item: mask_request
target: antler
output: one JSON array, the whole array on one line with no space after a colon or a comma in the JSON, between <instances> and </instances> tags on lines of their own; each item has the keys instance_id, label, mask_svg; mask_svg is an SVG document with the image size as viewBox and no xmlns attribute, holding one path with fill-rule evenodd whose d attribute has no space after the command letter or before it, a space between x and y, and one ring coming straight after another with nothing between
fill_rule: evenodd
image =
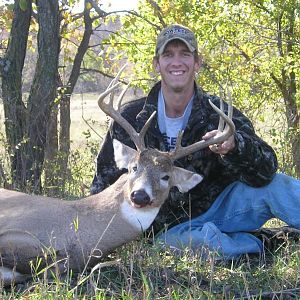
<instances>
[{"instance_id":1,"label":"antler","mask_svg":"<svg viewBox=\"0 0 300 300\"><path fill-rule=\"evenodd\" d=\"M111 82L106 90L99 96L98 101L98 105L102 111L103 111L108 115L115 121L127 132L131 139L134 143L138 151L142 151L146 148L144 142L144 137L146 132L149 127L151 122L154 117L156 112L153 112L152 114L143 127L139 134L132 126L118 111L114 109L113 105L114 93L115 89L120 86L119 78L124 69L125 69L126 65L124 65L119 71L115 78ZM129 86L129 83L119 96L117 101L119 105L120 104ZM110 98L108 103L105 103L104 100L110 93Z\"/></svg>"},{"instance_id":2,"label":"antler","mask_svg":"<svg viewBox=\"0 0 300 300\"><path fill-rule=\"evenodd\" d=\"M175 160L188 155L195 152L207 147L213 144L219 144L227 140L230 136L234 134L235 130L235 126L232 120L233 109L232 104L231 98L228 104L228 116L223 112L224 108L223 101L221 101L220 109L209 100L209 102L212 107L220 116L218 130L220 133L213 137L208 140L202 140L195 143L191 145L184 147L181 146L181 142L183 134L183 130L179 134L176 143L175 151L169 153L172 160ZM224 121L226 125L224 129Z\"/></svg>"}]
</instances>

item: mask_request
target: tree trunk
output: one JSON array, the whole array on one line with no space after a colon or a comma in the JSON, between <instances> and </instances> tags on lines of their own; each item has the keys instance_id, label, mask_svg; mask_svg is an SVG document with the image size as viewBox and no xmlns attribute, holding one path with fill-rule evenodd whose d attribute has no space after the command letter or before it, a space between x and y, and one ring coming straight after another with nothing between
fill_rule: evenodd
<instances>
[{"instance_id":1,"label":"tree trunk","mask_svg":"<svg viewBox=\"0 0 300 300\"><path fill-rule=\"evenodd\" d=\"M285 103L285 112L288 128L288 137L290 144L293 163L295 170L295 174L300 180L300 154L299 156L300 150L300 115L297 107L296 98L296 87L294 83L295 79L295 75L292 71L288 77L284 76L283 77L285 80L283 86L283 95Z\"/></svg>"},{"instance_id":2,"label":"tree trunk","mask_svg":"<svg viewBox=\"0 0 300 300\"><path fill-rule=\"evenodd\" d=\"M297 92L296 80L296 76L294 71L290 71L288 75L287 85L289 86L288 92L288 96L289 97L285 98L287 110L287 121L289 126L292 130L291 140L291 147L296 176L300 179L300 155L299 157L300 149L300 112L298 108L296 96ZM296 6L289 11L289 20L288 37L295 36L295 32ZM289 55L293 55L293 51L295 50L295 40L288 38L287 45L287 51ZM292 61L291 65L295 64Z\"/></svg>"},{"instance_id":3,"label":"tree trunk","mask_svg":"<svg viewBox=\"0 0 300 300\"><path fill-rule=\"evenodd\" d=\"M60 103L60 128L59 143L60 161L60 165L62 178L61 185L64 185L68 174L68 162L70 150L70 128L71 124L70 111L70 99L77 81L80 74L80 68L85 54L88 49L89 45L90 38L93 32L92 25L92 20L90 16L90 12L89 5L87 5L88 0L85 0L84 7L84 32L83 37L79 46L76 53L72 69L67 85L66 90L63 94Z\"/></svg>"},{"instance_id":4,"label":"tree trunk","mask_svg":"<svg viewBox=\"0 0 300 300\"><path fill-rule=\"evenodd\" d=\"M54 123L57 122L57 111L53 110L52 118L48 132L49 135L46 150L46 159L47 163L45 166L45 188L48 195L57 196L62 196L61 191L65 185L69 174L68 167L68 162L70 151L70 128L71 124L70 111L70 99L77 81L80 74L80 68L85 54L88 49L90 38L93 32L92 25L93 21L90 16L90 6L86 4L89 0L85 0L84 7L84 31L82 39L75 56L73 65L70 76L66 85L64 85L61 79L59 84L62 88L60 94L59 108L60 112L59 126L59 136L57 136L57 128L55 128ZM60 140L57 142L57 137Z\"/></svg>"},{"instance_id":5,"label":"tree trunk","mask_svg":"<svg viewBox=\"0 0 300 300\"><path fill-rule=\"evenodd\" d=\"M59 166L57 161L58 153L58 106L59 105L55 104L51 111L47 127L45 152L44 165L45 178L44 181L44 189L47 195L55 197L55 196L59 196L59 180L60 176L59 171Z\"/></svg>"},{"instance_id":6,"label":"tree trunk","mask_svg":"<svg viewBox=\"0 0 300 300\"><path fill-rule=\"evenodd\" d=\"M61 99L60 104L60 120L59 143L59 160L60 176L60 180L59 184L64 187L69 174L68 163L70 152L70 128L71 124L70 111L70 100L71 94L64 94Z\"/></svg>"},{"instance_id":7,"label":"tree trunk","mask_svg":"<svg viewBox=\"0 0 300 300\"><path fill-rule=\"evenodd\" d=\"M17 189L24 189L24 167L25 163L22 154L24 142L24 134L26 127L26 109L22 99L22 73L26 52L29 29L32 10L31 6L32 6L31 0L27 0L27 8L23 11L20 7L20 1L16 0L14 7L14 14L7 51L6 51L4 58L0 62L0 70L2 78L2 95L4 107L6 136L8 145L8 149L10 156L11 172L13 187Z\"/></svg>"},{"instance_id":8,"label":"tree trunk","mask_svg":"<svg viewBox=\"0 0 300 300\"><path fill-rule=\"evenodd\" d=\"M28 140L25 151L26 165L26 179L30 182L32 191L37 192L41 192L41 175L44 161L47 127L52 107L53 107L57 89L58 77L58 63L60 43L60 37L59 32L60 24L58 0L41 0L37 1L39 29L38 36L38 52L39 54L36 66L33 82L28 100L28 124L27 128Z\"/></svg>"},{"instance_id":9,"label":"tree trunk","mask_svg":"<svg viewBox=\"0 0 300 300\"><path fill-rule=\"evenodd\" d=\"M283 68L281 71L281 81L273 77L273 78L280 89L284 99L285 103L285 112L289 133L288 135L291 148L293 164L295 169L295 175L300 179L300 155L299 157L300 149L300 114L297 103L296 98L297 90L296 81L296 77L295 73L292 68L294 64L293 60L290 64L290 68ZM295 42L291 37L295 35L295 26L296 10L294 5L287 13L288 15L286 23L282 22L283 12L280 16L278 23L278 36L277 40L279 55L284 56L284 51L286 56L292 56L294 51L295 46ZM286 46L284 49L283 42L283 33L286 33ZM282 28L283 24L285 24L285 28Z\"/></svg>"},{"instance_id":10,"label":"tree trunk","mask_svg":"<svg viewBox=\"0 0 300 300\"><path fill-rule=\"evenodd\" d=\"M299 126L300 128L299 124L296 128L295 134L292 139L291 143L292 143L291 147L292 149L293 161L295 168L295 172L298 179L300 179L300 155L299 157L300 149L300 133Z\"/></svg>"}]
</instances>

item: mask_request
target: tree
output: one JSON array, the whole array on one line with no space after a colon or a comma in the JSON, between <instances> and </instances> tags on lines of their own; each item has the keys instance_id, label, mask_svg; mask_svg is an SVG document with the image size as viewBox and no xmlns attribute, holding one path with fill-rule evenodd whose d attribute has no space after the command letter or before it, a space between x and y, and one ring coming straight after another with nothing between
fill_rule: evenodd
<instances>
[{"instance_id":1,"label":"tree","mask_svg":"<svg viewBox=\"0 0 300 300\"><path fill-rule=\"evenodd\" d=\"M299 83L296 79L299 75L300 49L299 45L300 35L299 5L297 0L237 0L217 1L213 0L201 1L192 1L182 0L176 1L156 0L140 1L138 13L134 15L126 15L122 20L122 30L118 36L112 36L114 47L109 50L117 55L126 49L126 57L135 64L133 78L139 78L143 80L138 84L148 90L150 83L158 78L150 71L155 45L155 37L165 24L180 23L189 27L194 30L197 36L203 61L202 73L198 75L198 82L207 90L216 93L229 88L236 105L252 118L255 124L266 119L271 128L265 135L274 145L281 159L281 168L290 163L292 167L284 170L300 178L300 127L299 120L300 114ZM282 114L285 118L284 124L273 124ZM276 118L270 114L270 106L272 111L276 111ZM290 159L286 160L286 153L291 153Z\"/></svg>"},{"instance_id":2,"label":"tree","mask_svg":"<svg viewBox=\"0 0 300 300\"><path fill-rule=\"evenodd\" d=\"M73 14L68 10L69 6L66 7L63 17L64 22L61 27L62 46L65 50L65 54L61 54L61 59L67 61L67 68L71 70L63 77L60 73L59 94L57 100L57 104L52 111L51 118L48 128L47 141L45 176L48 187L47 193L54 195L60 194L61 187L64 187L68 176L68 160L70 152L70 127L71 123L70 114L70 110L71 96L79 77L84 73L93 72L97 72L108 77L112 77L110 67L106 67L101 55L99 55L104 48L102 41L103 37L99 37L99 32L105 35L107 34L105 29L101 32L101 26L105 25L105 20L107 16L116 14L113 12L107 13L101 9L99 4L95 1L91 0L84 0L83 7L83 13ZM100 40L100 45L90 40L95 33L97 34L96 40ZM73 50L70 55L68 45L70 42L73 46ZM58 107L60 112L59 123L57 120ZM75 31L75 35L74 32L75 27L80 29ZM58 122L59 124L59 130L57 127Z\"/></svg>"},{"instance_id":3,"label":"tree","mask_svg":"<svg viewBox=\"0 0 300 300\"><path fill-rule=\"evenodd\" d=\"M56 106L52 111L51 120L48 127L46 160L47 164L46 172L45 176L51 188L50 191L51 194L57 194L58 192L59 186L64 186L67 174L66 172L68 164L68 160L70 149L70 127L71 123L70 114L70 102L73 91L79 76L80 76L80 69L84 56L89 48L89 43L93 30L93 20L91 16L91 6L89 1L85 0L84 5L83 17L84 27L82 38L77 49L70 74L66 84L63 81L60 76L60 97L59 101L60 113L60 131L57 130L57 116L58 110ZM67 22L61 31L63 36L67 30ZM104 13L103 11L102 16L103 18ZM59 131L59 137L57 134Z\"/></svg>"},{"instance_id":4,"label":"tree","mask_svg":"<svg viewBox=\"0 0 300 300\"><path fill-rule=\"evenodd\" d=\"M99 50L95 50L89 43L92 35L96 29L98 30L108 14L101 10L96 0L84 0L83 13L72 13L72 9L79 0L61 1L56 0L38 1L33 4L31 0L14 0L12 20L8 45L4 55L0 61L0 72L2 80L2 92L5 114L5 126L9 153L11 160L11 169L13 188L41 192L42 185L41 176L44 171L46 187L56 187L47 190L48 193L55 194L64 183L70 148L70 98L81 72L81 68L86 54L89 50L89 56L93 58L93 64L102 65L102 57L98 56ZM33 36L37 29L37 40L38 56L35 67L35 72L28 98L24 99L22 92L22 74L28 43ZM11 13L11 4L1 8ZM62 62L67 62L66 66L59 67L59 57ZM60 122L58 122L58 113L60 109ZM69 45L73 45L71 52ZM67 76L62 76L63 72Z\"/></svg>"},{"instance_id":5,"label":"tree","mask_svg":"<svg viewBox=\"0 0 300 300\"><path fill-rule=\"evenodd\" d=\"M21 89L22 85L22 73L26 51L31 14L31 7L32 3L28 1L26 9L22 9L19 1L16 1L16 5L14 7L14 18L12 24L9 43L5 54L1 61L2 92L3 101L4 107L6 136L9 147L9 151L11 159L11 170L13 181L22 183L22 173L17 173L16 170L21 170L23 166L22 152L20 151L21 141L23 141L25 127L26 109L22 99L22 93Z\"/></svg>"},{"instance_id":6,"label":"tree","mask_svg":"<svg viewBox=\"0 0 300 300\"><path fill-rule=\"evenodd\" d=\"M26 142L22 148L24 152L25 168L26 174L23 180L22 184L28 184L24 180L29 181L35 192L41 192L41 175L43 167L45 148L47 133L48 123L50 116L51 108L54 104L54 99L56 98L58 83L58 64L60 44L60 36L59 32L60 24L60 19L58 1L53 0L49 1L37 1L37 14L39 27L38 36L38 59L36 64L35 73L28 100L27 108L26 133Z\"/></svg>"},{"instance_id":7,"label":"tree","mask_svg":"<svg viewBox=\"0 0 300 300\"><path fill-rule=\"evenodd\" d=\"M36 192L40 191L41 187L41 177L45 147L47 126L50 114L51 107L56 96L58 72L58 59L60 45L59 26L60 20L58 3L56 0L40 1L36 1L37 9L37 20L39 27L37 40L38 48L38 57L30 93L25 107L22 96L22 72L24 65L24 59L26 54L29 31L29 27L32 13L32 1L16 0L14 6L14 14L7 51L1 61L2 68L1 68L3 100L5 115L5 125L7 138L11 160L11 168L13 187L20 189L24 189L29 185L32 190Z\"/></svg>"}]
</instances>

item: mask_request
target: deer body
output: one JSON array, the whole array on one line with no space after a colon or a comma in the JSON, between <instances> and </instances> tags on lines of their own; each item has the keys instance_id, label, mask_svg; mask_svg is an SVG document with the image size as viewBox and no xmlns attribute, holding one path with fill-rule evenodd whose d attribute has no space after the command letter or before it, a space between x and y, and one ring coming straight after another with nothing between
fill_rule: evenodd
<instances>
[{"instance_id":1,"label":"deer body","mask_svg":"<svg viewBox=\"0 0 300 300\"><path fill-rule=\"evenodd\" d=\"M95 195L76 201L67 201L51 198L28 195L12 191L0 190L0 253L5 266L16 266L18 271L24 273L30 273L29 261L43 255L42 250L53 248L57 260L69 257L69 267L78 271L82 270L87 263L92 264L95 256L100 257L126 242L135 239L142 231L142 226L140 229L131 224L135 220L126 218L121 209L121 205L125 200L123 189L127 176L123 176L118 183L111 186L100 194ZM19 245L24 245L23 251L18 251ZM149 214L155 218L154 214L149 209ZM131 206L134 214L135 207Z\"/></svg>"},{"instance_id":2,"label":"deer body","mask_svg":"<svg viewBox=\"0 0 300 300\"><path fill-rule=\"evenodd\" d=\"M95 265L99 259L123 244L132 241L150 226L168 195L170 187L175 185L182 191L186 191L201 181L202 176L173 166L169 157L154 149L146 150L141 153L122 144L115 140L114 145L117 164L121 168L125 167L129 169L129 174L124 174L112 185L100 193L75 201L70 201L40 196L28 195L23 193L1 189L0 194L0 280L7 284L24 280L24 275L31 273L30 261L35 262L38 257L43 259L44 263L51 264L57 261L55 265L62 273L69 268L75 271L82 271L85 267Z\"/></svg>"}]
</instances>

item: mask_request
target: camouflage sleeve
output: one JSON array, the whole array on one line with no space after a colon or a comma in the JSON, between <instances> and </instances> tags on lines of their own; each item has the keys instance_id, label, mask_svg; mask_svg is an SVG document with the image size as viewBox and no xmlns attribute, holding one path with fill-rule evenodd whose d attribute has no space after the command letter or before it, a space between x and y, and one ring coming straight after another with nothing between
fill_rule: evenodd
<instances>
[{"instance_id":1,"label":"camouflage sleeve","mask_svg":"<svg viewBox=\"0 0 300 300\"><path fill-rule=\"evenodd\" d=\"M238 173L241 181L252 186L258 187L269 183L272 179L277 170L278 164L276 155L272 147L256 135L252 124L250 120L242 114L239 110L235 109L233 120L236 126L235 141L235 149L229 153L220 157L221 162L229 168Z\"/></svg>"}]
</instances>

